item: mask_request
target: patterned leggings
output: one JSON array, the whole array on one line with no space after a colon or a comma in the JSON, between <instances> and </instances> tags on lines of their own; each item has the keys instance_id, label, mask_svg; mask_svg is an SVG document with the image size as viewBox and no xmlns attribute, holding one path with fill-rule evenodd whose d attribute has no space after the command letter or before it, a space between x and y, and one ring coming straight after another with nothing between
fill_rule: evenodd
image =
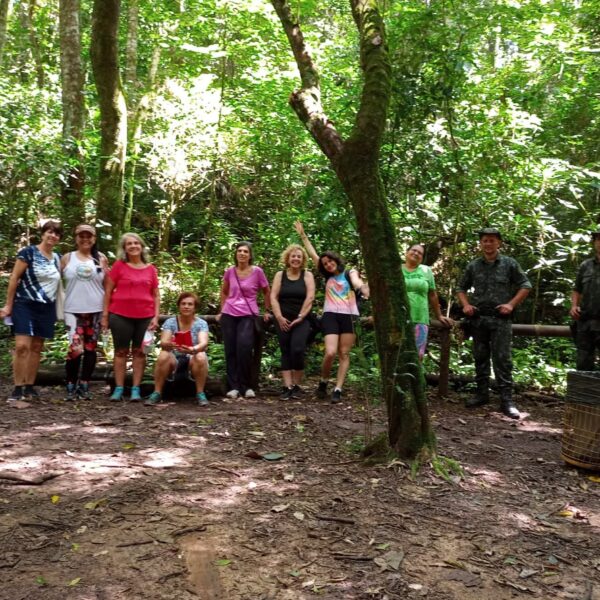
<instances>
[{"instance_id":1,"label":"patterned leggings","mask_svg":"<svg viewBox=\"0 0 600 600\"><path fill-rule=\"evenodd\" d=\"M96 352L101 318L101 313L78 314L70 313L65 313L65 323L68 328L69 346L66 359L66 375L67 383L75 383L79 380L86 382L90 380L95 367L97 356Z\"/></svg>"}]
</instances>

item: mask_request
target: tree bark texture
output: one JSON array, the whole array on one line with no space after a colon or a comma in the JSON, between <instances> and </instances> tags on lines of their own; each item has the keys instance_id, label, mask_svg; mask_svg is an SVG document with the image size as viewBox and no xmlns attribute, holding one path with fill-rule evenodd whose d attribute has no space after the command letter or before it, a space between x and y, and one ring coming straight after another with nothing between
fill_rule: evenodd
<instances>
[{"instance_id":1,"label":"tree bark texture","mask_svg":"<svg viewBox=\"0 0 600 600\"><path fill-rule=\"evenodd\" d=\"M6 42L8 23L8 16L9 10L10 0L0 0L0 64L2 64L3 53Z\"/></svg>"},{"instance_id":2,"label":"tree bark texture","mask_svg":"<svg viewBox=\"0 0 600 600\"><path fill-rule=\"evenodd\" d=\"M131 157L128 161L127 169L128 171L127 175L128 185L124 219L124 228L129 231L134 207L134 192L137 162L140 149L140 140L144 124L155 97L157 76L160 63L161 51L161 46L157 45L153 50L152 59L145 92L139 101L133 117L131 128L129 143Z\"/></svg>"},{"instance_id":3,"label":"tree bark texture","mask_svg":"<svg viewBox=\"0 0 600 600\"><path fill-rule=\"evenodd\" d=\"M139 4L138 0L129 0L127 16L127 39L125 55L125 83L129 98L134 93L137 81L138 32L139 18Z\"/></svg>"},{"instance_id":4,"label":"tree bark texture","mask_svg":"<svg viewBox=\"0 0 600 600\"><path fill-rule=\"evenodd\" d=\"M37 6L37 0L29 0L27 11L27 20L30 46L31 52L34 62L36 73L37 86L41 89L45 86L45 78L44 65L41 54L37 33L35 27L35 13Z\"/></svg>"},{"instance_id":5,"label":"tree bark texture","mask_svg":"<svg viewBox=\"0 0 600 600\"><path fill-rule=\"evenodd\" d=\"M59 23L60 39L63 130L63 144L69 160L69 166L62 192L63 220L70 228L85 219L84 192L85 177L82 148L85 122L84 77L81 48L80 9L80 0L59 0Z\"/></svg>"},{"instance_id":6,"label":"tree bark texture","mask_svg":"<svg viewBox=\"0 0 600 600\"><path fill-rule=\"evenodd\" d=\"M391 91L391 67L385 40L385 31L376 0L350 0L352 14L360 35L360 62L364 79L360 105L356 116L354 129L347 140L343 140L323 110L317 70L306 48L300 26L295 22L287 0L272 0L295 57L303 87L291 95L290 104L330 162L351 202L356 218L371 292L378 352L380 357L383 391L388 413L388 439L391 447L402 457L411 458L434 450L435 440L431 427L425 396L424 379L417 355L399 254L379 167L380 152Z\"/></svg>"},{"instance_id":7,"label":"tree bark texture","mask_svg":"<svg viewBox=\"0 0 600 600\"><path fill-rule=\"evenodd\" d=\"M112 227L112 236L115 241L121 235L124 217L124 205L123 194L127 136L127 109L119 72L118 55L118 26L120 11L120 0L95 0L92 17L91 60L97 90L100 111L101 151L98 194L97 195L97 218L100 224L110 223ZM103 226L98 230L103 236Z\"/></svg>"}]
</instances>

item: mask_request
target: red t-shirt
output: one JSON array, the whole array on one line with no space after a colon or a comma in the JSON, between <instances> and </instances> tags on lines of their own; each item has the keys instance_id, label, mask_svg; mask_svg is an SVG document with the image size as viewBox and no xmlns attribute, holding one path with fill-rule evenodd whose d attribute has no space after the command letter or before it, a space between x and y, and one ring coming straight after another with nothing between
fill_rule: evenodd
<instances>
[{"instance_id":1,"label":"red t-shirt","mask_svg":"<svg viewBox=\"0 0 600 600\"><path fill-rule=\"evenodd\" d=\"M154 265L148 265L142 269L135 268L118 259L112 267L108 275L115 284L109 307L109 312L129 318L146 318L155 316L155 306L154 293L158 286L158 280L157 271Z\"/></svg>"}]
</instances>

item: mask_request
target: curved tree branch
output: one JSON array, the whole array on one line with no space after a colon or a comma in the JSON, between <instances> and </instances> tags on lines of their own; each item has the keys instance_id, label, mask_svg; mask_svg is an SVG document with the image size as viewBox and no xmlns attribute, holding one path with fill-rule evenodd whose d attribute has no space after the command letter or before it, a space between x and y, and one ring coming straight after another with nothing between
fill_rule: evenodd
<instances>
[{"instance_id":1,"label":"curved tree branch","mask_svg":"<svg viewBox=\"0 0 600 600\"><path fill-rule=\"evenodd\" d=\"M272 0L272 4L281 22L287 37L299 70L302 85L301 89L292 93L289 102L298 117L308 130L323 152L333 162L343 152L343 141L332 122L328 118L322 107L319 74L306 46L302 32L298 23L295 23L287 0Z\"/></svg>"}]
</instances>

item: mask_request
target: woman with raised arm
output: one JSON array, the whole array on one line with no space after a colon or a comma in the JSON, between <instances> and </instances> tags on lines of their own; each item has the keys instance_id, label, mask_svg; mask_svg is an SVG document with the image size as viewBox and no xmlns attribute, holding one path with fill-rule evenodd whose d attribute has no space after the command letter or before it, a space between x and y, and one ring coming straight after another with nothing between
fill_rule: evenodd
<instances>
[{"instance_id":1,"label":"woman with raised arm","mask_svg":"<svg viewBox=\"0 0 600 600\"><path fill-rule=\"evenodd\" d=\"M307 342L310 331L310 325L307 318L312 308L315 286L313 273L306 270L307 254L301 246L293 244L286 248L281 257L285 269L276 273L271 290L271 303L281 351L281 368L284 387L281 395L282 399L297 399L302 397L304 393L300 386L304 373L304 366Z\"/></svg>"},{"instance_id":2,"label":"woman with raised arm","mask_svg":"<svg viewBox=\"0 0 600 600\"><path fill-rule=\"evenodd\" d=\"M97 250L95 227L85 224L80 224L75 229L75 238L76 250L63 255L61 262L61 269L65 284L64 318L67 329L69 344L65 365L66 371L66 400L90 399L89 383L96 364L97 355L96 351L98 340L103 307L105 274L109 268L106 256Z\"/></svg>"},{"instance_id":3,"label":"woman with raised arm","mask_svg":"<svg viewBox=\"0 0 600 600\"><path fill-rule=\"evenodd\" d=\"M142 401L140 387L143 376L146 360L142 345L146 331L157 329L160 304L159 285L157 271L154 265L150 264L146 245L140 236L134 233L125 233L120 239L118 257L108 275L101 325L104 330L110 327L114 345L114 366L115 388L109 400L117 402L123 399L127 357L131 346L133 371L130 401Z\"/></svg>"},{"instance_id":4,"label":"woman with raised arm","mask_svg":"<svg viewBox=\"0 0 600 600\"><path fill-rule=\"evenodd\" d=\"M430 306L436 317L444 326L449 327L453 324L452 320L442 315L439 301L435 286L434 276L430 267L422 264L425 248L424 244L417 243L411 245L406 252L405 261L402 267L410 308L411 320L414 326L415 338L419 359L422 360L426 351L430 319L429 314Z\"/></svg>"},{"instance_id":5,"label":"woman with raised arm","mask_svg":"<svg viewBox=\"0 0 600 600\"><path fill-rule=\"evenodd\" d=\"M62 226L57 221L47 220L41 228L41 240L39 244L27 246L18 252L16 262L9 280L5 305L0 311L0 318L11 318L15 339L15 348L13 358L13 368L14 388L8 400L19 401L26 397L37 398L38 394L34 387L36 377L45 340L53 338L56 319L56 302L60 281L60 256L53 251L63 235Z\"/></svg>"},{"instance_id":6,"label":"woman with raised arm","mask_svg":"<svg viewBox=\"0 0 600 600\"><path fill-rule=\"evenodd\" d=\"M295 221L295 227L309 255L326 282L324 310L321 322L325 345L325 351L321 369L321 380L317 389L318 398L326 398L328 382L334 359L338 356L338 367L335 386L331 396L331 403L341 403L343 385L350 365L350 352L356 341L354 325L359 313L356 295L358 291L367 299L369 295L368 284L363 282L356 269L345 270L344 261L336 252L327 251L318 255L306 234L301 221Z\"/></svg>"},{"instance_id":7,"label":"woman with raised arm","mask_svg":"<svg viewBox=\"0 0 600 600\"><path fill-rule=\"evenodd\" d=\"M234 252L234 265L225 271L221 291L221 309L217 318L221 325L225 351L228 391L227 398L236 399L241 395L247 398L254 398L256 394L251 385L253 354L255 334L255 318L260 315L257 299L258 292L263 292L265 311L270 309L270 291L268 281L262 269L253 265L252 243L245 241L236 244ZM265 312L263 319L268 322L269 314Z\"/></svg>"}]
</instances>

